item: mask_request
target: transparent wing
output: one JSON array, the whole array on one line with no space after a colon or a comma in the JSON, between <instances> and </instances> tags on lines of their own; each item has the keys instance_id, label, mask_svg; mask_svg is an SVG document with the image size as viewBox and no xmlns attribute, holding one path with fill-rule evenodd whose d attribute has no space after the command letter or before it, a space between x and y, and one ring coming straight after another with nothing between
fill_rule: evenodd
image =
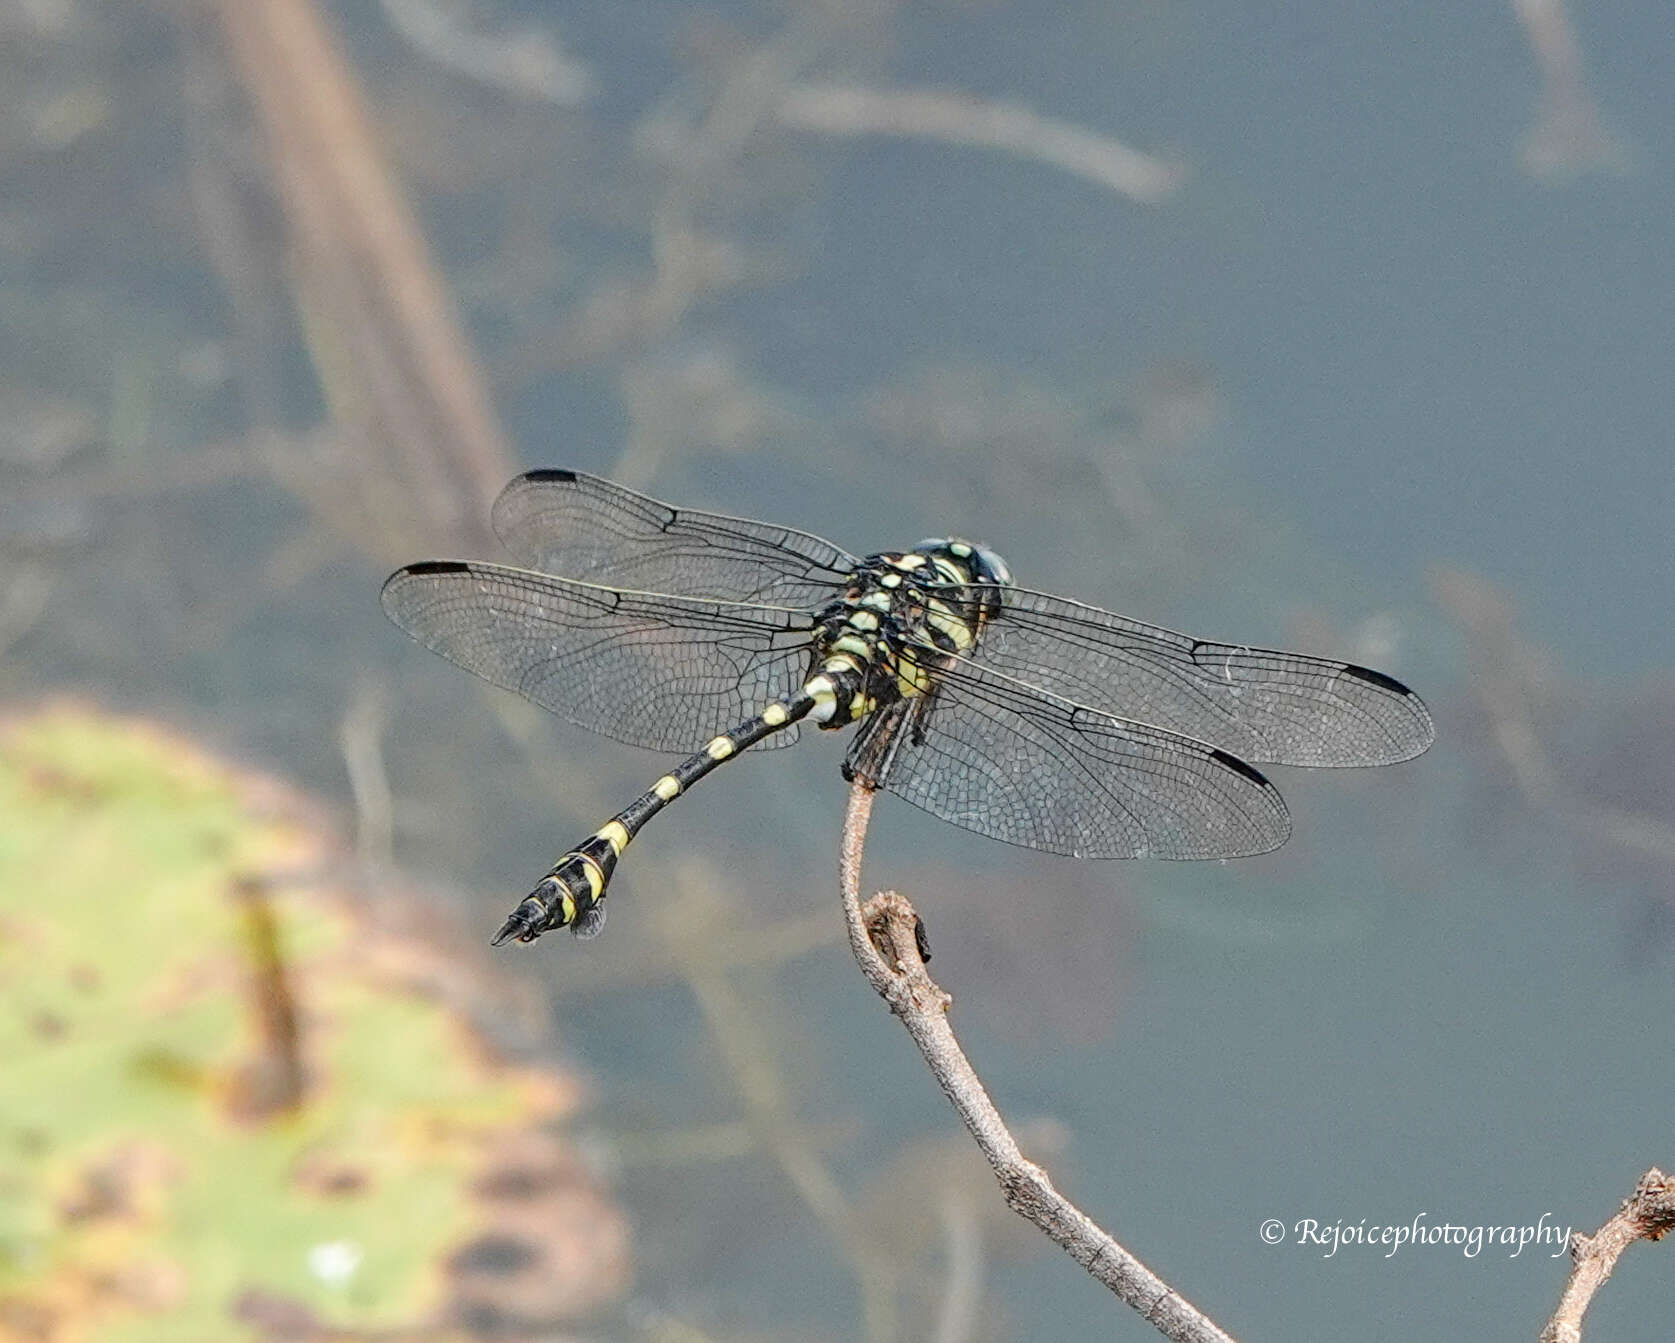
<instances>
[{"instance_id":1,"label":"transparent wing","mask_svg":"<svg viewBox=\"0 0 1675 1343\"><path fill-rule=\"evenodd\" d=\"M403 567L386 580L380 598L389 618L424 645L478 676L520 694L574 723L622 742L660 750L689 752L799 688L809 669L810 616L800 611L619 591L498 565L453 561L430 561ZM762 741L764 749L787 745L798 736L795 724Z\"/></svg>"},{"instance_id":2,"label":"transparent wing","mask_svg":"<svg viewBox=\"0 0 1675 1343\"><path fill-rule=\"evenodd\" d=\"M1288 813L1276 789L1255 769L1217 747L1059 699L962 659L940 673L932 697L894 703L866 723L846 762L851 776L865 779L956 825L1023 847L1083 858L1154 857L1181 859L1227 858L1267 852L1283 844L1289 833Z\"/></svg>"},{"instance_id":3,"label":"transparent wing","mask_svg":"<svg viewBox=\"0 0 1675 1343\"><path fill-rule=\"evenodd\" d=\"M530 568L596 584L711 599L814 608L829 600L858 562L854 556L811 534L769 524L669 506L611 482L574 470L535 470L513 480L496 500L492 515L494 528L509 551Z\"/></svg>"},{"instance_id":4,"label":"transparent wing","mask_svg":"<svg viewBox=\"0 0 1675 1343\"><path fill-rule=\"evenodd\" d=\"M1435 738L1432 717L1417 695L1390 676L1351 664L1302 654L1201 640L1063 598L1023 589L982 586L951 590L972 600L999 593L1000 609L968 656L973 663L1122 719L1141 722L1214 744L1243 759L1259 763L1310 766L1365 766L1400 762L1424 752Z\"/></svg>"}]
</instances>

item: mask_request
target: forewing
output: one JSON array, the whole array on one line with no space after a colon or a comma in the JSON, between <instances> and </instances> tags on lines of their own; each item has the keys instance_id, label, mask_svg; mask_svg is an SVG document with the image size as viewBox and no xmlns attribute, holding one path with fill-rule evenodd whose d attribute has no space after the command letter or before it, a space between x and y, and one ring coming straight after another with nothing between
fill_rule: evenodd
<instances>
[{"instance_id":1,"label":"forewing","mask_svg":"<svg viewBox=\"0 0 1675 1343\"><path fill-rule=\"evenodd\" d=\"M390 618L426 647L492 683L511 690L583 727L620 741L659 750L691 751L799 688L809 669L809 616L799 611L614 590L524 570L474 562L430 561L405 567L388 578L381 601ZM764 749L787 745L798 735L794 724L762 741Z\"/></svg>"},{"instance_id":2,"label":"forewing","mask_svg":"<svg viewBox=\"0 0 1675 1343\"><path fill-rule=\"evenodd\" d=\"M808 533L755 521L672 507L606 480L575 471L551 469L528 472L512 481L497 499L492 513L495 530L510 552L528 567L589 583L725 601L756 602L793 607L818 607L831 598L858 561L840 548Z\"/></svg>"},{"instance_id":3,"label":"forewing","mask_svg":"<svg viewBox=\"0 0 1675 1343\"><path fill-rule=\"evenodd\" d=\"M1200 640L1063 598L1023 589L983 587L953 588L952 596L999 598L1000 608L969 655L973 662L1105 713L1209 742L1242 759L1258 763L1310 766L1363 766L1395 763L1421 754L1434 740L1433 720L1420 698L1394 678L1354 664L1302 654Z\"/></svg>"},{"instance_id":4,"label":"forewing","mask_svg":"<svg viewBox=\"0 0 1675 1343\"><path fill-rule=\"evenodd\" d=\"M915 741L911 721L899 726L905 735L894 753L878 751L880 730L889 731L888 719L870 723L848 757L852 773L867 779L871 767L888 759L881 776L869 780L947 821L1000 840L1038 850L1084 858L1156 857L1182 859L1228 858L1267 852L1283 844L1289 833L1289 816L1277 791L1254 767L1206 743L1058 699L969 662L958 661L941 672ZM916 713L909 702L880 711L910 718Z\"/></svg>"}]
</instances>

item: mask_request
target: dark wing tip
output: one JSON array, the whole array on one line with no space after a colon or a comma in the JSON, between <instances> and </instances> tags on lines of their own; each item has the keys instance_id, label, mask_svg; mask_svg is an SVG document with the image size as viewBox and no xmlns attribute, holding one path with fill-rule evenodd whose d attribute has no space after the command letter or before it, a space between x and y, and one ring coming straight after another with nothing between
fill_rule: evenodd
<instances>
[{"instance_id":1,"label":"dark wing tip","mask_svg":"<svg viewBox=\"0 0 1675 1343\"><path fill-rule=\"evenodd\" d=\"M1240 842L1220 851L1193 855L1197 857L1255 857L1259 854L1270 854L1291 838L1291 815L1280 792L1256 766L1219 747L1211 747L1205 756L1222 769L1231 771L1257 790L1266 809L1266 816L1256 816L1255 812L1246 812L1246 821L1250 821L1253 828L1250 841Z\"/></svg>"},{"instance_id":2,"label":"dark wing tip","mask_svg":"<svg viewBox=\"0 0 1675 1343\"><path fill-rule=\"evenodd\" d=\"M557 468L537 468L526 472L515 478L512 484L520 482L573 483L579 478L579 473L571 469Z\"/></svg>"},{"instance_id":3,"label":"dark wing tip","mask_svg":"<svg viewBox=\"0 0 1675 1343\"><path fill-rule=\"evenodd\" d=\"M1255 848L1243 845L1226 853L1212 856L1231 857L1249 857L1271 852L1283 846L1291 835L1291 822L1288 810L1279 791L1263 773L1245 760L1220 748L1210 748L1207 759L1238 775L1260 790L1270 811L1261 827L1262 833Z\"/></svg>"},{"instance_id":4,"label":"dark wing tip","mask_svg":"<svg viewBox=\"0 0 1675 1343\"><path fill-rule=\"evenodd\" d=\"M412 563L397 570L386 581L385 587L404 577L469 572L470 562L453 560L427 560Z\"/></svg>"},{"instance_id":5,"label":"dark wing tip","mask_svg":"<svg viewBox=\"0 0 1675 1343\"><path fill-rule=\"evenodd\" d=\"M1411 739L1406 743L1407 753L1391 763L1413 758L1425 752L1435 742L1435 725L1428 708L1420 697L1402 682L1384 673L1354 664L1346 664L1341 672L1343 676L1361 681L1399 700L1412 718L1414 729Z\"/></svg>"},{"instance_id":6,"label":"dark wing tip","mask_svg":"<svg viewBox=\"0 0 1675 1343\"><path fill-rule=\"evenodd\" d=\"M1209 752L1210 759L1243 776L1258 787L1272 791L1276 791L1270 781L1256 768L1241 758L1218 748L1212 748Z\"/></svg>"},{"instance_id":7,"label":"dark wing tip","mask_svg":"<svg viewBox=\"0 0 1675 1343\"><path fill-rule=\"evenodd\" d=\"M380 601L387 614L398 624L406 628L405 622L397 616L398 604L402 600L397 595L398 591L409 578L469 572L470 566L467 562L452 560L427 560L406 565L389 575L380 589Z\"/></svg>"},{"instance_id":8,"label":"dark wing tip","mask_svg":"<svg viewBox=\"0 0 1675 1343\"><path fill-rule=\"evenodd\" d=\"M429 648L435 648L435 643L414 625L421 617L414 607L415 599L419 599L420 606L424 605L424 589L407 587L407 578L421 579L472 573L472 566L463 559L421 559L413 564L404 564L387 578L379 592L379 603L392 624Z\"/></svg>"},{"instance_id":9,"label":"dark wing tip","mask_svg":"<svg viewBox=\"0 0 1675 1343\"><path fill-rule=\"evenodd\" d=\"M1389 675L1369 668L1353 664L1345 664L1342 674L1353 678L1362 680L1399 696L1417 698L1407 686Z\"/></svg>"}]
</instances>

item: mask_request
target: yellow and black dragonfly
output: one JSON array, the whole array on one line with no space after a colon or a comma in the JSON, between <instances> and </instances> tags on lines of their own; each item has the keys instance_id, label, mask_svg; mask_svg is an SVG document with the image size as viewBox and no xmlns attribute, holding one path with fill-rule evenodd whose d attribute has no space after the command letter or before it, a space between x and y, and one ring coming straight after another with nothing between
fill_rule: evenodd
<instances>
[{"instance_id":1,"label":"yellow and black dragonfly","mask_svg":"<svg viewBox=\"0 0 1675 1343\"><path fill-rule=\"evenodd\" d=\"M1005 562L986 546L951 538L860 556L798 529L666 505L622 486L577 471L548 469L515 478L493 506L495 532L524 568L471 561L424 561L397 570L381 590L385 612L415 639L462 667L607 738L662 751L694 751L596 832L560 858L505 922L493 941L531 940L556 927L591 936L603 923L605 890L621 853L649 819L723 762L750 748L790 745L805 720L830 729L860 724L843 766L846 778L898 795L946 821L1011 844L1078 857L1226 858L1268 852L1284 842L1291 828L1283 800L1256 764L1330 767L1383 765L1419 756L1435 738L1423 701L1391 676L1341 661L1198 639L1016 585Z\"/></svg>"}]
</instances>

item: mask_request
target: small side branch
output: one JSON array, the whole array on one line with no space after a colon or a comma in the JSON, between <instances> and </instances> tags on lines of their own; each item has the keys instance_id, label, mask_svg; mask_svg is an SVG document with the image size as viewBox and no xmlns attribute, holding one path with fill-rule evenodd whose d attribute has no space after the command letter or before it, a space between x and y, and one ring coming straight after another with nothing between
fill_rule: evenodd
<instances>
[{"instance_id":1,"label":"small side branch","mask_svg":"<svg viewBox=\"0 0 1675 1343\"><path fill-rule=\"evenodd\" d=\"M1539 1337L1539 1343L1580 1343L1582 1319L1596 1292L1611 1275L1619 1257L1636 1239L1656 1241L1675 1228L1675 1180L1655 1167L1643 1174L1630 1198L1624 1201L1616 1214L1591 1237L1573 1234L1570 1250L1574 1266L1557 1309Z\"/></svg>"},{"instance_id":2,"label":"small side branch","mask_svg":"<svg viewBox=\"0 0 1675 1343\"><path fill-rule=\"evenodd\" d=\"M869 982L902 1021L1000 1181L1008 1205L1034 1223L1093 1275L1170 1339L1193 1343L1232 1343L1230 1337L1159 1278L1054 1188L1046 1173L1022 1153L960 1047L947 1017L951 997L930 978L920 951L921 924L909 900L894 891L876 895L862 905L859 893L861 859L874 794L859 783L852 785L843 834L840 862L842 896L852 951Z\"/></svg>"}]
</instances>

